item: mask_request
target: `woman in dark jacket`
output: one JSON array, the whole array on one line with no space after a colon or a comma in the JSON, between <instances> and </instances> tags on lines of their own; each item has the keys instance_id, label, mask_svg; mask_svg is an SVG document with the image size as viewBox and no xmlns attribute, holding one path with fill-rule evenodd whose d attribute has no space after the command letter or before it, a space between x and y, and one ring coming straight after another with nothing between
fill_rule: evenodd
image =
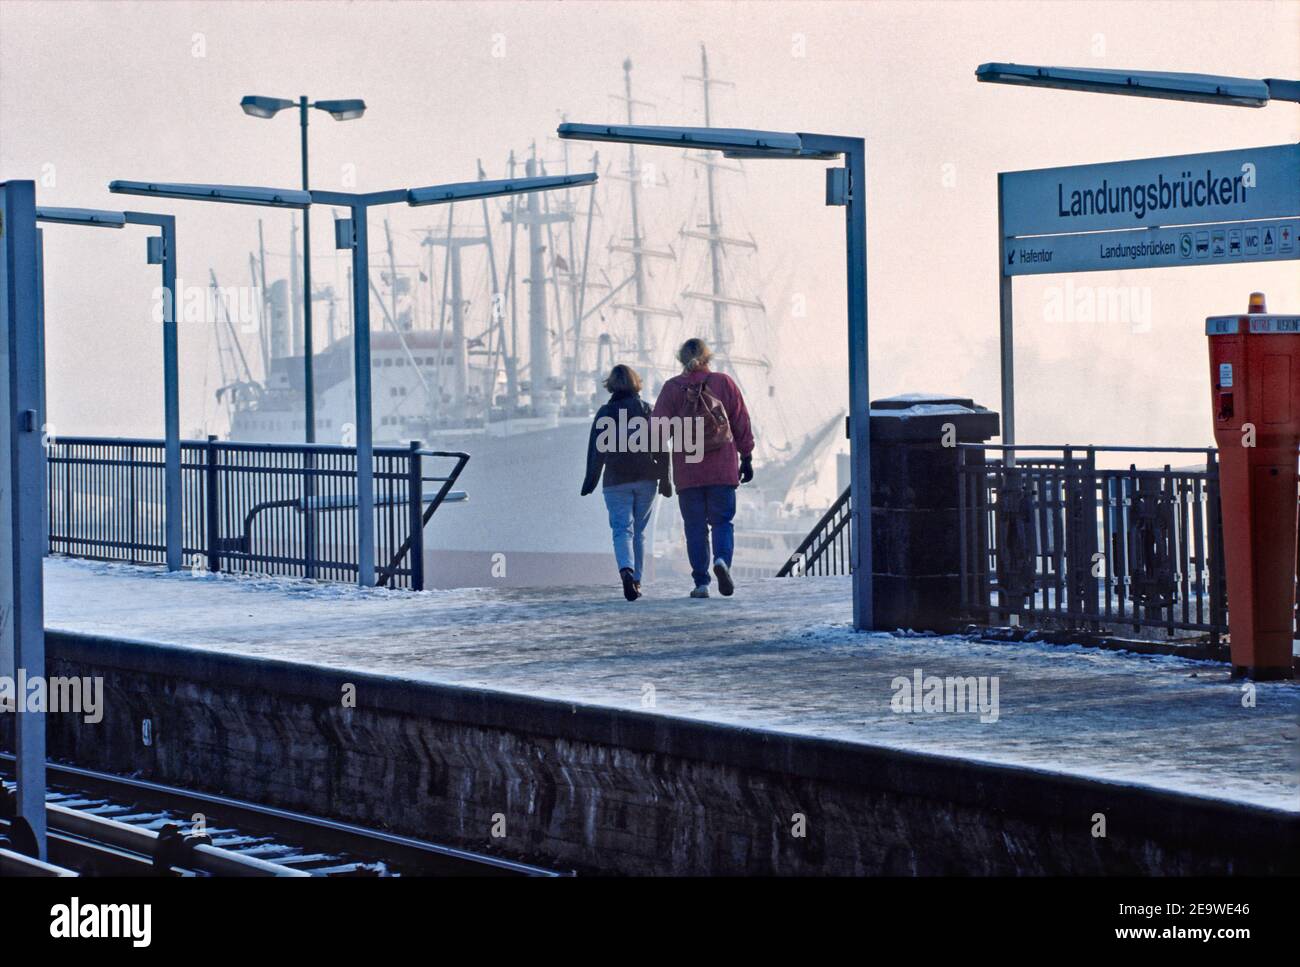
<instances>
[{"instance_id":1,"label":"woman in dark jacket","mask_svg":"<svg viewBox=\"0 0 1300 967\"><path fill-rule=\"evenodd\" d=\"M596 413L589 440L586 474L581 492L584 497L593 492L603 473L603 494L608 512L615 556L626 599L632 602L642 595L640 585L644 556L644 532L651 518L656 491L669 498L672 493L667 452L657 452L649 420L651 407L640 398L641 380L631 366L615 365L603 385L611 394L610 400Z\"/></svg>"}]
</instances>

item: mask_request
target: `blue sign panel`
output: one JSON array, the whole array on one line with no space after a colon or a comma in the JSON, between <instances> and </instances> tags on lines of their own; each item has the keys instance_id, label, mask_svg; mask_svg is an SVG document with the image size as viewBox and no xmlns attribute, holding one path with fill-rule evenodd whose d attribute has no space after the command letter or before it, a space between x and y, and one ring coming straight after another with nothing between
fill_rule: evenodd
<instances>
[{"instance_id":1,"label":"blue sign panel","mask_svg":"<svg viewBox=\"0 0 1300 967\"><path fill-rule=\"evenodd\" d=\"M1300 257L1295 235L1300 222L1300 145L1284 145L1210 153L1007 173L1002 176L1003 274L1008 275L1288 259Z\"/></svg>"},{"instance_id":2,"label":"blue sign panel","mask_svg":"<svg viewBox=\"0 0 1300 967\"><path fill-rule=\"evenodd\" d=\"M1144 268L1300 259L1300 217L1256 222L1238 222L1125 231L1003 239L1003 274L1017 275Z\"/></svg>"}]
</instances>

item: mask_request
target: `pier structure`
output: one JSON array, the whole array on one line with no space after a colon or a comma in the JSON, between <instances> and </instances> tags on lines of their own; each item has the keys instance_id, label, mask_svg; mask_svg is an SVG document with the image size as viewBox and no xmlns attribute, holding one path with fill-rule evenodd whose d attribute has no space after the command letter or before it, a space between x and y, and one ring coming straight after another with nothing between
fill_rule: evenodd
<instances>
[{"instance_id":1,"label":"pier structure","mask_svg":"<svg viewBox=\"0 0 1300 967\"><path fill-rule=\"evenodd\" d=\"M51 558L46 565L51 672L103 677L105 717L93 727L70 715L51 720L51 754L98 769L320 815L550 869L623 874L1092 874L1295 873L1300 843L1300 793L1293 741L1257 742L1264 733L1295 739L1300 695L1289 683L1259 683L1251 711L1226 668L1207 662L968 637L855 633L847 578L771 579L745 584L732 599L686 602L675 589L650 586L634 608L598 589L470 589L421 593L305 585L295 580L190 573Z\"/></svg>"}]
</instances>

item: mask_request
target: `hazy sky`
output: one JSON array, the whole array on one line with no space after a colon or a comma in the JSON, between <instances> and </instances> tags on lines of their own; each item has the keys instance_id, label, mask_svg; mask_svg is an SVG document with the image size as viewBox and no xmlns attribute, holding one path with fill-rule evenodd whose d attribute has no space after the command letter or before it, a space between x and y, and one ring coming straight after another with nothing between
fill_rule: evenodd
<instances>
[{"instance_id":1,"label":"hazy sky","mask_svg":"<svg viewBox=\"0 0 1300 967\"><path fill-rule=\"evenodd\" d=\"M498 177L507 153L551 135L562 111L573 120L618 120L622 59L632 58L639 95L657 104L645 121L699 123L697 94L682 77L697 70L699 42L707 42L715 71L737 85L719 95L714 121L720 125L862 134L868 145L869 301L873 396L921 390L960 393L997 406L996 172L1300 141L1300 104L1255 110L978 85L972 71L986 60L1300 78L1300 2L1045 3L423 3L5 3L0 6L0 178L35 178L43 205L168 208L106 193L111 178L291 185L297 180L297 128L287 115L270 122L249 119L237 107L244 93L366 98L367 116L342 125L313 112L313 185L336 188L351 170L361 191L472 179L477 157ZM1058 317L1067 277L1044 276L1016 281L1019 435L1023 441L1204 445L1210 440L1203 317L1244 308L1249 290L1265 289L1273 309L1300 312L1300 270L1293 263L1097 273L1068 277L1070 286L1132 287L1149 320L1099 322ZM52 227L46 234L50 418L60 433L161 434L160 337L148 317L156 270L144 264L143 234ZM809 309L780 332L783 366L826 397L846 398L842 211L823 207L822 164L769 162L746 168L744 222L761 244L764 276L785 279ZM244 283L259 210L177 202L181 279L202 286L210 264L225 278ZM195 433L212 414L213 348L206 326L182 327L182 431ZM263 211L272 249L287 250L288 215ZM393 210L394 225L407 232L431 223L428 213ZM320 217L315 251L329 253L328 220Z\"/></svg>"}]
</instances>

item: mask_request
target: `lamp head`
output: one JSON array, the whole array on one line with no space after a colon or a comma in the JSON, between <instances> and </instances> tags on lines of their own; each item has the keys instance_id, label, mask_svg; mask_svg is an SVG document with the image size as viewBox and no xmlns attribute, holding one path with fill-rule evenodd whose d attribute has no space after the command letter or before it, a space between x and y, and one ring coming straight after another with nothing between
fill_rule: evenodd
<instances>
[{"instance_id":1,"label":"lamp head","mask_svg":"<svg viewBox=\"0 0 1300 967\"><path fill-rule=\"evenodd\" d=\"M986 62L976 69L978 81L1089 92L1262 108L1270 101L1270 84L1262 80L1190 73L1059 67Z\"/></svg>"},{"instance_id":2,"label":"lamp head","mask_svg":"<svg viewBox=\"0 0 1300 967\"><path fill-rule=\"evenodd\" d=\"M251 116L265 119L273 117L279 111L294 106L294 102L286 99L250 95L244 97L239 104L245 113Z\"/></svg>"},{"instance_id":3,"label":"lamp head","mask_svg":"<svg viewBox=\"0 0 1300 967\"><path fill-rule=\"evenodd\" d=\"M322 100L314 102L312 106L328 113L337 121L349 120L359 118L364 114L366 107L364 100L360 99L345 99L341 100Z\"/></svg>"}]
</instances>

